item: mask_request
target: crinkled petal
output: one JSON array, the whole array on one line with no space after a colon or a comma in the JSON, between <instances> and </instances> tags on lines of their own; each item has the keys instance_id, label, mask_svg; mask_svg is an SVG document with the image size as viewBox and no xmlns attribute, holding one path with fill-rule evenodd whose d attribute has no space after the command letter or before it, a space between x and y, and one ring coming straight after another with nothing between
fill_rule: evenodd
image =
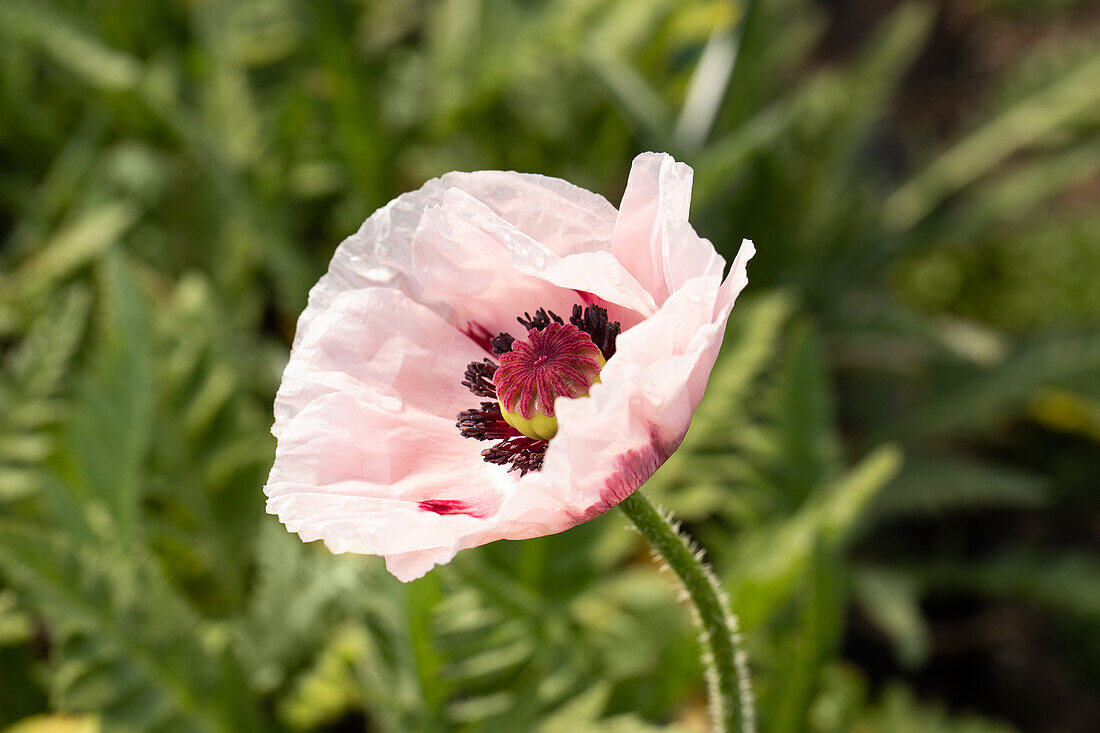
<instances>
[{"instance_id":1,"label":"crinkled petal","mask_svg":"<svg viewBox=\"0 0 1100 733\"><path fill-rule=\"evenodd\" d=\"M608 362L587 399L556 401L559 429L549 449L543 470L522 480L560 498L575 522L586 520L611 508L645 482L680 444L700 401L721 344L728 316L734 300L747 281L744 270L754 251L751 242L745 241L724 284L712 275L694 278L672 295L655 315L620 336L615 357ZM509 510L507 496L501 512Z\"/></svg>"},{"instance_id":2,"label":"crinkled petal","mask_svg":"<svg viewBox=\"0 0 1100 733\"><path fill-rule=\"evenodd\" d=\"M277 454L266 488L269 510L306 540L323 539L332 550L380 554L421 550L443 538L442 554L455 551L457 537L483 527L499 507L501 494L515 479L481 459L479 443L461 438L454 424L456 414L470 405L472 396L460 383L465 364L484 356L482 349L439 316L402 293L385 287L342 292L315 321L313 329L294 347L276 403Z\"/></svg>"},{"instance_id":3,"label":"crinkled petal","mask_svg":"<svg viewBox=\"0 0 1100 733\"><path fill-rule=\"evenodd\" d=\"M453 189L464 192L489 208L515 228L559 257L584 252L609 249L617 215L615 208L602 197L561 180L539 175L497 171L480 171L470 173L454 172L429 181L418 190L401 195L370 216L356 233L344 240L334 254L328 271L311 290L308 306L298 320L296 341L308 333L313 320L324 311L338 294L348 290L384 286L409 293L455 323L462 317L451 312L462 303L447 303L430 295L418 282L413 260L415 248L411 246L420 229L426 211L442 206L447 192ZM526 309L539 308L540 304L528 305ZM470 267L462 273L469 276Z\"/></svg>"},{"instance_id":4,"label":"crinkled petal","mask_svg":"<svg viewBox=\"0 0 1100 733\"><path fill-rule=\"evenodd\" d=\"M658 306L690 279L705 275L721 275L724 262L709 241L698 236L688 222L691 188L693 174L691 168L665 154L643 153L634 159L622 201L612 240L611 253L652 296Z\"/></svg>"},{"instance_id":5,"label":"crinkled petal","mask_svg":"<svg viewBox=\"0 0 1100 733\"><path fill-rule=\"evenodd\" d=\"M532 237L499 215L483 202L456 188L445 195L444 209L476 230L482 238L487 237L497 243L501 254L499 264L521 275L556 286L571 303L576 301L578 291L588 293L607 303L619 306L623 309L636 312L638 316L631 319L631 324L657 310L652 297L637 281L597 240L591 240L589 248L568 252L557 251ZM486 249L471 251L466 247L466 254L475 258Z\"/></svg>"},{"instance_id":6,"label":"crinkled petal","mask_svg":"<svg viewBox=\"0 0 1100 733\"><path fill-rule=\"evenodd\" d=\"M447 312L447 319L460 329L474 324L494 335L504 330L520 336L522 331L516 321L516 315L542 307L566 313L576 299L575 293L561 289L542 279L517 271L512 265L512 249L522 247L538 249L545 258L556 257L551 251L500 220L484 205L458 189L451 189L445 193L443 205L427 208L412 241L412 288L414 297L435 309Z\"/></svg>"},{"instance_id":7,"label":"crinkled petal","mask_svg":"<svg viewBox=\"0 0 1100 733\"><path fill-rule=\"evenodd\" d=\"M468 406L470 394L460 383L466 364L484 357L484 350L433 311L417 303L401 291L388 288L371 288L341 292L315 320L314 327L298 339L287 365L275 403L274 435L279 438L286 423L317 397L337 391L394 411L412 410L453 416Z\"/></svg>"},{"instance_id":8,"label":"crinkled petal","mask_svg":"<svg viewBox=\"0 0 1100 733\"><path fill-rule=\"evenodd\" d=\"M415 411L392 412L341 392L320 396L288 422L279 441L275 463L265 489L269 510L306 540L322 539L335 550L382 554L413 551L436 546L461 517L468 530L497 513L501 500L498 468L486 463L456 431L452 420Z\"/></svg>"}]
</instances>

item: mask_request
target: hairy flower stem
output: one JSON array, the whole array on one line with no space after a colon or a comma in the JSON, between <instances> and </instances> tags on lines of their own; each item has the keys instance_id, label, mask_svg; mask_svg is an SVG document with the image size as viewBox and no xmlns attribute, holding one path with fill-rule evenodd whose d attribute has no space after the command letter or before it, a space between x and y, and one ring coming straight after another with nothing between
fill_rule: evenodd
<instances>
[{"instance_id":1,"label":"hairy flower stem","mask_svg":"<svg viewBox=\"0 0 1100 733\"><path fill-rule=\"evenodd\" d=\"M754 733L755 724L747 656L741 648L736 619L729 610L728 601L711 570L701 559L702 554L688 537L679 531L678 524L672 521L650 502L639 490L626 498L619 505L654 551L675 572L694 607L706 671L709 702L714 728L723 733Z\"/></svg>"}]
</instances>

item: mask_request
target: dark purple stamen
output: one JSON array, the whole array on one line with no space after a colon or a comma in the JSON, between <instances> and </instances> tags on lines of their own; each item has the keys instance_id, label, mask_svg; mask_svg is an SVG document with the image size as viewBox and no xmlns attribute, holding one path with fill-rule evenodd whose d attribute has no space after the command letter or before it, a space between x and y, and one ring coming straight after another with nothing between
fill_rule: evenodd
<instances>
[{"instance_id":1,"label":"dark purple stamen","mask_svg":"<svg viewBox=\"0 0 1100 733\"><path fill-rule=\"evenodd\" d=\"M499 465L511 464L507 472L518 470L523 477L527 472L540 470L543 464L548 441L534 439L523 436L508 439L492 447L482 451L482 455L487 462Z\"/></svg>"},{"instance_id":2,"label":"dark purple stamen","mask_svg":"<svg viewBox=\"0 0 1100 733\"><path fill-rule=\"evenodd\" d=\"M609 322L607 310L597 305L590 305L582 309L581 305L574 305L570 319L570 323L589 335L594 343L602 352L605 360L609 359L615 354L617 337L621 331L621 325L617 322Z\"/></svg>"},{"instance_id":3,"label":"dark purple stamen","mask_svg":"<svg viewBox=\"0 0 1100 733\"><path fill-rule=\"evenodd\" d=\"M552 323L564 324L564 320L552 311L549 311L544 308L539 308L532 317L527 311L522 317L517 317L517 321L527 329L533 329L540 331L544 329Z\"/></svg>"},{"instance_id":4,"label":"dark purple stamen","mask_svg":"<svg viewBox=\"0 0 1100 733\"><path fill-rule=\"evenodd\" d=\"M480 397L496 398L497 394L492 380L498 366L487 358L480 362L473 362L468 365L465 372L465 378L461 383L466 387L474 394Z\"/></svg>"},{"instance_id":5,"label":"dark purple stamen","mask_svg":"<svg viewBox=\"0 0 1100 733\"><path fill-rule=\"evenodd\" d=\"M503 419L498 402L482 402L479 408L470 409L459 413L456 425L459 429L462 436L479 440L497 440L519 436L521 433Z\"/></svg>"},{"instance_id":6,"label":"dark purple stamen","mask_svg":"<svg viewBox=\"0 0 1100 733\"><path fill-rule=\"evenodd\" d=\"M482 402L479 408L470 409L459 413L456 425L463 437L481 440L502 440L498 444L481 452L487 462L502 465L511 464L508 471L519 470L522 477L526 472L540 469L548 442L527 438L503 419L497 402ZM422 501L421 508L425 508Z\"/></svg>"},{"instance_id":7,"label":"dark purple stamen","mask_svg":"<svg viewBox=\"0 0 1100 733\"><path fill-rule=\"evenodd\" d=\"M511 351L515 338L509 334L503 332L489 340L493 351L498 355L502 355Z\"/></svg>"}]
</instances>

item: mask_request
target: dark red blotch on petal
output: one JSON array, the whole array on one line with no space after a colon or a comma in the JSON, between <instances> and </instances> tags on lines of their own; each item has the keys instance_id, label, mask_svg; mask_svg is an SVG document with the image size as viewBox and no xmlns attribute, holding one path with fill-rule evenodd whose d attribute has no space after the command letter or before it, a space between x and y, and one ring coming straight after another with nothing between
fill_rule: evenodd
<instances>
[{"instance_id":1,"label":"dark red blotch on petal","mask_svg":"<svg viewBox=\"0 0 1100 733\"><path fill-rule=\"evenodd\" d=\"M446 515L463 514L475 517L481 517L481 514L472 510L468 504L460 500L454 499L432 499L419 502L419 508L423 511L431 512L442 515Z\"/></svg>"},{"instance_id":2,"label":"dark red blotch on petal","mask_svg":"<svg viewBox=\"0 0 1100 733\"><path fill-rule=\"evenodd\" d=\"M462 332L487 352L493 353L492 334L483 326L477 322L467 321L466 327Z\"/></svg>"},{"instance_id":3,"label":"dark red blotch on petal","mask_svg":"<svg viewBox=\"0 0 1100 733\"><path fill-rule=\"evenodd\" d=\"M618 504L647 481L678 447L683 437L669 444L661 440L658 429L650 425L650 441L641 447L633 449L624 453L616 459L614 470L599 493L601 498L584 512L578 514L574 517L577 523L584 522L601 515Z\"/></svg>"}]
</instances>

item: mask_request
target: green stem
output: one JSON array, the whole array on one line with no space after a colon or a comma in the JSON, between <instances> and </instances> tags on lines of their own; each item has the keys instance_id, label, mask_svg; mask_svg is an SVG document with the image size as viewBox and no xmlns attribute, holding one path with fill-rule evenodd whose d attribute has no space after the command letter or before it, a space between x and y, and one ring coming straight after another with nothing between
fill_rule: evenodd
<instances>
[{"instance_id":1,"label":"green stem","mask_svg":"<svg viewBox=\"0 0 1100 733\"><path fill-rule=\"evenodd\" d=\"M710 709L715 729L724 733L752 733L755 729L747 656L741 648L736 619L729 610L728 601L711 570L703 563L691 540L686 536L638 490L620 503L620 507L655 551L677 575L694 607L706 671Z\"/></svg>"}]
</instances>

